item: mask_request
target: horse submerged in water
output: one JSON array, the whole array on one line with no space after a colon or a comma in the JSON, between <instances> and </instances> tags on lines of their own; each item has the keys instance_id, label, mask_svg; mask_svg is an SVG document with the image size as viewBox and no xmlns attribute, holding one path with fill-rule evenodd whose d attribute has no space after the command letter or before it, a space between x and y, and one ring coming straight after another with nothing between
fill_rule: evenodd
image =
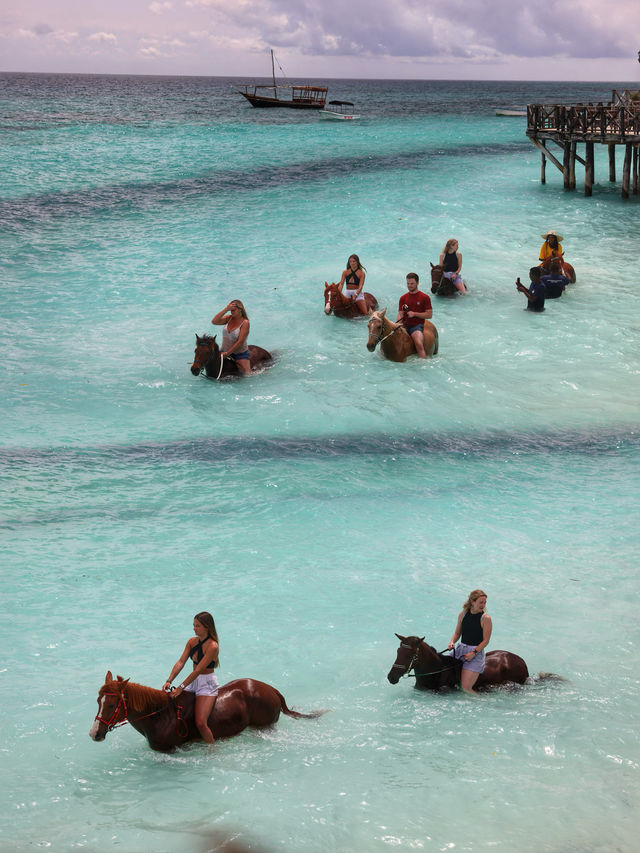
<instances>
[{"instance_id":1,"label":"horse submerged in water","mask_svg":"<svg viewBox=\"0 0 640 853\"><path fill-rule=\"evenodd\" d=\"M404 362L408 356L416 353L414 342L402 323L394 323L386 318L386 308L381 311L372 312L368 324L369 337L366 345L369 352L373 352L380 343L380 351L385 358L395 362ZM438 352L439 341L437 328L428 320L424 320L424 348L427 356L435 356Z\"/></svg>"},{"instance_id":2,"label":"horse submerged in water","mask_svg":"<svg viewBox=\"0 0 640 853\"><path fill-rule=\"evenodd\" d=\"M204 371L207 378L216 379L242 375L242 371L233 359L226 357L222 358L215 336L205 335L201 337L196 334L196 344L193 362L190 369L193 376L198 376ZM273 360L271 354L259 346L249 345L251 372L256 371L260 368L266 366Z\"/></svg>"},{"instance_id":3,"label":"horse submerged in water","mask_svg":"<svg viewBox=\"0 0 640 853\"><path fill-rule=\"evenodd\" d=\"M452 280L444 276L444 268L440 264L436 265L430 262L431 270L431 292L439 297L454 298L459 292Z\"/></svg>"},{"instance_id":4,"label":"horse submerged in water","mask_svg":"<svg viewBox=\"0 0 640 853\"><path fill-rule=\"evenodd\" d=\"M438 690L444 688L454 688L460 685L460 676L462 661L454 658L452 654L444 654L424 642L424 637L396 635L400 641L395 662L386 677L391 684L397 684L401 677L409 674L412 670L416 680L415 688L425 690ZM489 687L511 684L524 684L530 676L525 661L516 654L501 650L486 652L484 672L479 675L473 690L483 690ZM549 673L540 673L539 677L553 677Z\"/></svg>"},{"instance_id":5,"label":"horse submerged in water","mask_svg":"<svg viewBox=\"0 0 640 853\"><path fill-rule=\"evenodd\" d=\"M325 314L329 315L332 313L337 317L349 319L356 318L367 315L362 313L356 304L354 299L350 299L344 295L336 283L329 284L325 281L324 300L324 308ZM367 313L368 313L378 308L378 300L369 292L363 292Z\"/></svg>"},{"instance_id":6,"label":"horse submerged in water","mask_svg":"<svg viewBox=\"0 0 640 853\"><path fill-rule=\"evenodd\" d=\"M108 732L128 722L148 740L150 747L157 751L169 752L189 741L201 739L194 718L195 693L184 692L174 700L169 693L132 682L119 676L115 680L109 670L97 698L99 708L90 732L90 737L97 742L104 741ZM314 719L324 714L325 710L317 710L306 714L289 709L282 694L269 684L249 678L232 680L220 687L217 700L208 719L208 725L216 739L233 737L248 727L264 727L272 725L277 721L281 712L296 719Z\"/></svg>"}]
</instances>

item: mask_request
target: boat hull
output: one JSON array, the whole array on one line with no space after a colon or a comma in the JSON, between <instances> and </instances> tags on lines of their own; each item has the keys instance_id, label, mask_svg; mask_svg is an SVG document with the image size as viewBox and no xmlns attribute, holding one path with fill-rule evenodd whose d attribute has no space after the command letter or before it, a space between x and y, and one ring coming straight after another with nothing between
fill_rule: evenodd
<instances>
[{"instance_id":1,"label":"boat hull","mask_svg":"<svg viewBox=\"0 0 640 853\"><path fill-rule=\"evenodd\" d=\"M255 95L244 92L240 92L253 107L260 108L282 108L314 110L321 110L324 106L324 102L320 101L307 101L303 99L287 100L265 96Z\"/></svg>"}]
</instances>

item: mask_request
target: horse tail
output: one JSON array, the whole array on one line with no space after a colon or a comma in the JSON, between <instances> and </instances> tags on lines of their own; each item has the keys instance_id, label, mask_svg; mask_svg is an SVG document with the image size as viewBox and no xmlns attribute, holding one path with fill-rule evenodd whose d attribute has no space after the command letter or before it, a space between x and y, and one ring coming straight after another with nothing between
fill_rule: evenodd
<instances>
[{"instance_id":1,"label":"horse tail","mask_svg":"<svg viewBox=\"0 0 640 853\"><path fill-rule=\"evenodd\" d=\"M435 335L434 336L434 349L433 354L434 356L438 354L439 344L439 335L437 327L434 326Z\"/></svg>"},{"instance_id":2,"label":"horse tail","mask_svg":"<svg viewBox=\"0 0 640 853\"><path fill-rule=\"evenodd\" d=\"M328 712L329 709L323 709L315 710L309 713L302 713L288 708L284 697L275 687L274 689L279 698L282 712L287 715L296 719L304 718L305 719L314 719Z\"/></svg>"},{"instance_id":3,"label":"horse tail","mask_svg":"<svg viewBox=\"0 0 640 853\"><path fill-rule=\"evenodd\" d=\"M565 678L566 677L550 672L541 671L534 677L533 681L560 681L565 682L569 680Z\"/></svg>"}]
</instances>

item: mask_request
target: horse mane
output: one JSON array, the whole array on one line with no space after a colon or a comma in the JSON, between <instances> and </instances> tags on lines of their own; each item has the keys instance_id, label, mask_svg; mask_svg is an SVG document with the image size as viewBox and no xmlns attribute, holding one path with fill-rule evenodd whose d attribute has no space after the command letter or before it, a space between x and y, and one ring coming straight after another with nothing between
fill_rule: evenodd
<instances>
[{"instance_id":1,"label":"horse mane","mask_svg":"<svg viewBox=\"0 0 640 853\"><path fill-rule=\"evenodd\" d=\"M118 692L122 691L126 696L127 701L130 705L131 709L137 712L144 712L157 709L159 704L167 704L169 700L169 695L164 691L136 683L132 683L127 680L123 680L121 676L118 676L118 680L104 686L114 688Z\"/></svg>"},{"instance_id":2,"label":"horse mane","mask_svg":"<svg viewBox=\"0 0 640 853\"><path fill-rule=\"evenodd\" d=\"M215 336L212 336L208 334L203 334L205 335L199 336L200 341L206 343L207 345L212 344L212 345L216 343L215 338Z\"/></svg>"}]
</instances>

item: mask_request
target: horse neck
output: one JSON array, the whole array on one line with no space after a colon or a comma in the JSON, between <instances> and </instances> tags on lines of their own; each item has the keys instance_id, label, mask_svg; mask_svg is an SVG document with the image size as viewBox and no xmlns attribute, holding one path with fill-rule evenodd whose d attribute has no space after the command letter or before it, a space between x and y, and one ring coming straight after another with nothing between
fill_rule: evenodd
<instances>
[{"instance_id":1,"label":"horse neck","mask_svg":"<svg viewBox=\"0 0 640 853\"><path fill-rule=\"evenodd\" d=\"M124 687L122 691L126 701L129 714L133 714L141 716L158 710L168 704L168 694L164 691L143 685L129 682Z\"/></svg>"},{"instance_id":2,"label":"horse neck","mask_svg":"<svg viewBox=\"0 0 640 853\"><path fill-rule=\"evenodd\" d=\"M434 664L440 664L440 657L434 649L423 641L422 640L418 648L418 658L417 663L419 667L421 663L425 665Z\"/></svg>"}]
</instances>

